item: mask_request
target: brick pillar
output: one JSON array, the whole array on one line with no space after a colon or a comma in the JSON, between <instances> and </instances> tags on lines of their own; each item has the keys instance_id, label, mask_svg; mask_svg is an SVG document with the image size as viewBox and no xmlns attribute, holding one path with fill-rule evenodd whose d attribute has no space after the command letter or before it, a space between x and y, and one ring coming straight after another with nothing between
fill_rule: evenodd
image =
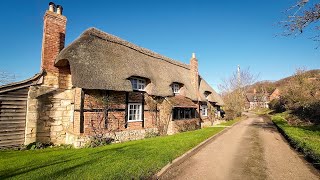
<instances>
[{"instance_id":1,"label":"brick pillar","mask_svg":"<svg viewBox=\"0 0 320 180\"><path fill-rule=\"evenodd\" d=\"M199 78L198 65L198 61L195 56L195 52L194 54L193 52L192 57L190 60L191 80L191 82L194 88L195 88L195 92L197 93L197 98L199 98Z\"/></svg>"},{"instance_id":2,"label":"brick pillar","mask_svg":"<svg viewBox=\"0 0 320 180\"><path fill-rule=\"evenodd\" d=\"M43 86L51 87L55 88L68 89L72 87L71 82L70 70L69 66L63 67L58 68L54 66L54 62L56 58L60 51L64 48L65 42L65 38L66 26L67 18L62 15L62 6L58 5L56 7L54 3L49 3L49 10L47 10L44 16L43 40L42 45L41 66L41 70L44 70L46 73L45 78L44 76Z\"/></svg>"},{"instance_id":3,"label":"brick pillar","mask_svg":"<svg viewBox=\"0 0 320 180\"><path fill-rule=\"evenodd\" d=\"M42 45L41 68L41 69L47 71L45 72L50 72L57 73L60 72L58 68L54 66L54 62L56 58L60 51L64 48L65 42L65 38L66 26L67 18L61 14L54 12L54 7L52 12L49 8L49 10L47 10L44 16L43 40Z\"/></svg>"},{"instance_id":4,"label":"brick pillar","mask_svg":"<svg viewBox=\"0 0 320 180\"><path fill-rule=\"evenodd\" d=\"M190 72L191 77L191 81L192 85L194 88L196 93L197 101L197 111L199 114L199 125L201 128L201 122L200 109L200 105L199 100L200 100L199 83L200 83L199 80L198 62L198 60L196 58L195 53L192 53L192 58L190 60L190 68L191 74Z\"/></svg>"}]
</instances>

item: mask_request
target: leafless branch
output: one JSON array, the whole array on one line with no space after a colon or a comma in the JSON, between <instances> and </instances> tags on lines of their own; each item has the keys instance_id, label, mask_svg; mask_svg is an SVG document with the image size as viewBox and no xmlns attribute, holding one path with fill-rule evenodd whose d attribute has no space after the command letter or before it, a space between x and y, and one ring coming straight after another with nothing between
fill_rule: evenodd
<instances>
[{"instance_id":1,"label":"leafless branch","mask_svg":"<svg viewBox=\"0 0 320 180\"><path fill-rule=\"evenodd\" d=\"M4 71L0 71L0 85L7 84L12 82L15 81L16 77L15 75Z\"/></svg>"}]
</instances>

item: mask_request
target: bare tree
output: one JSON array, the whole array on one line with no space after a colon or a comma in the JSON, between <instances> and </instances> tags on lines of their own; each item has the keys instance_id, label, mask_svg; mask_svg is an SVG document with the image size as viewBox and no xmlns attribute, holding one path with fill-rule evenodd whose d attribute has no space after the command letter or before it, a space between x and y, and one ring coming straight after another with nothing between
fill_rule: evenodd
<instances>
[{"instance_id":1,"label":"bare tree","mask_svg":"<svg viewBox=\"0 0 320 180\"><path fill-rule=\"evenodd\" d=\"M2 85L10 83L14 81L16 77L14 76L16 75L3 71L0 70L0 85Z\"/></svg>"},{"instance_id":2,"label":"bare tree","mask_svg":"<svg viewBox=\"0 0 320 180\"><path fill-rule=\"evenodd\" d=\"M296 3L285 11L286 19L286 20L280 22L280 25L284 27L285 31L283 35L288 36L294 35L295 36L300 34L304 32L307 28L308 27L314 27L315 31L316 34L311 38L315 40L315 41L319 41L319 33L318 35L319 26L317 26L318 21L320 17L320 2L316 0L312 1L306 0L297 0Z\"/></svg>"},{"instance_id":3,"label":"bare tree","mask_svg":"<svg viewBox=\"0 0 320 180\"><path fill-rule=\"evenodd\" d=\"M246 93L249 87L249 85L251 85L256 82L257 78L258 80L258 75L255 75L250 72L250 68L247 68L241 71L239 66L237 72L233 72L231 76L227 78L222 80L222 82L218 87L222 95L225 105L226 110L234 111L237 116L240 116L242 111L244 110L246 99Z\"/></svg>"}]
</instances>

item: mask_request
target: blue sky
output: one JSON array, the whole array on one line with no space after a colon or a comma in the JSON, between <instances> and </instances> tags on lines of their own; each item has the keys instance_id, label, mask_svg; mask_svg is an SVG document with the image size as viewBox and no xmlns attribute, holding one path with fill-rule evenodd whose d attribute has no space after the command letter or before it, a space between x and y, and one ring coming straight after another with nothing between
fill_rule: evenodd
<instances>
[{"instance_id":1,"label":"blue sky","mask_svg":"<svg viewBox=\"0 0 320 180\"><path fill-rule=\"evenodd\" d=\"M63 5L64 15L68 18L66 40L67 45L74 40L85 30L90 27L96 27L104 31L117 36L138 45L154 51L176 60L188 63L192 53L195 52L199 62L200 73L214 88L226 77L236 70L238 64L243 68L249 67L253 73L259 74L259 80L276 80L293 74L296 68L303 67L310 69L319 69L320 50L314 48L318 45L309 39L309 33L296 37L289 37L275 36L283 31L276 23L285 18L282 12L296 1L294 0L223 0L217 1L189 0L152 0L119 1L114 0L68 1L58 0L54 3ZM2 2L2 8L0 12L1 27L0 31L1 35L0 51L1 55L0 64L0 70L9 72L17 75L17 80L22 80L31 76L40 71L41 48L43 24L43 16L48 7L49 1L41 0L22 1L12 0Z\"/></svg>"}]
</instances>

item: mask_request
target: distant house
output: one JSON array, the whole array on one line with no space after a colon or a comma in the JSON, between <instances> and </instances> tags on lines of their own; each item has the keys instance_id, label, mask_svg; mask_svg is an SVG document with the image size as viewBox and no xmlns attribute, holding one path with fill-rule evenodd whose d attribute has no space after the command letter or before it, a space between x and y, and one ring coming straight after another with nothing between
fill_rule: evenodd
<instances>
[{"instance_id":1,"label":"distant house","mask_svg":"<svg viewBox=\"0 0 320 180\"><path fill-rule=\"evenodd\" d=\"M81 147L91 136L108 136L119 142L143 138L150 133L172 134L183 131L197 129L214 121L217 112L223 104L222 99L208 83L198 73L198 61L194 53L188 65L171 59L96 29L91 28L82 33L80 37L64 48L67 17L62 15L62 7L51 3L44 16L44 24L41 67L42 71L30 79L0 87L0 148L35 142L52 142L56 144L73 144Z\"/></svg>"},{"instance_id":2,"label":"distant house","mask_svg":"<svg viewBox=\"0 0 320 180\"><path fill-rule=\"evenodd\" d=\"M281 94L280 95L280 91L277 87L272 93L270 96L269 100L271 101L275 99L279 99Z\"/></svg>"},{"instance_id":3,"label":"distant house","mask_svg":"<svg viewBox=\"0 0 320 180\"><path fill-rule=\"evenodd\" d=\"M268 106L270 99L269 101L269 96L271 96L267 93L257 93L255 88L253 93L246 93L246 106L245 104L246 109L250 110L258 108L266 108L270 107Z\"/></svg>"}]
</instances>

